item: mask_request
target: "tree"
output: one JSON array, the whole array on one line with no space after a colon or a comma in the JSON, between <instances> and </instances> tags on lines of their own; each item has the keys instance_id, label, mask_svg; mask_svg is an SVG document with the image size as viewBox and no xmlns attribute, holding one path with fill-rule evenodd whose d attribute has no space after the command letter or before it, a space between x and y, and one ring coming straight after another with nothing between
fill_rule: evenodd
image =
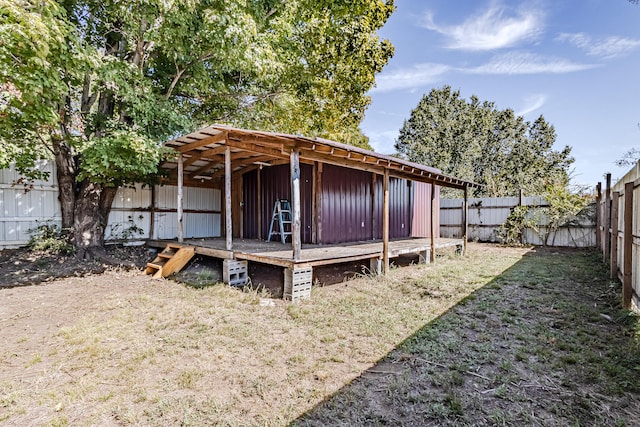
<instances>
[{"instance_id":1,"label":"tree","mask_svg":"<svg viewBox=\"0 0 640 427\"><path fill-rule=\"evenodd\" d=\"M186 2L167 0L130 1L98 0L0 0L0 135L0 168L15 162L17 169L31 178L39 177L33 161L52 156L55 161L61 201L63 227L72 231L73 242L81 256L103 255L104 227L118 186L150 181L156 176L158 163L165 154L158 141L212 122L329 137L366 146L367 142L357 127L370 100L365 94L374 85L374 78L394 52L392 46L375 35L394 9L392 0L354 0L347 5L331 0L197 0Z\"/></svg>"},{"instance_id":2,"label":"tree","mask_svg":"<svg viewBox=\"0 0 640 427\"><path fill-rule=\"evenodd\" d=\"M517 194L520 189L530 194L541 194L548 185L559 183L565 186L568 182L569 168L573 161L568 146L559 152L553 149L556 138L555 129L541 116L532 123L526 121L510 109L498 110L493 102L481 101L473 95L468 102L461 97L459 91L453 91L448 85L440 89L434 89L422 98L402 127L395 147L400 155L410 160L440 169L445 173L486 185L484 189L476 194L497 197Z\"/></svg>"}]
</instances>

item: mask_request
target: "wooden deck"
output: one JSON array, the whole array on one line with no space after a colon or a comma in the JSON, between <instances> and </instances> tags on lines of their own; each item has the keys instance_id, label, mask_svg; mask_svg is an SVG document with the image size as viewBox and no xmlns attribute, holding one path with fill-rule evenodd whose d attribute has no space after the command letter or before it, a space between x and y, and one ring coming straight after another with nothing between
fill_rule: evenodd
<instances>
[{"instance_id":1,"label":"wooden deck","mask_svg":"<svg viewBox=\"0 0 640 427\"><path fill-rule=\"evenodd\" d=\"M302 245L300 261L294 261L290 242L285 245L278 242L269 242L258 240L237 239L233 241L233 250L229 251L225 250L225 239L187 239L181 245L194 247L197 254L223 259L233 259L244 260L289 268L307 266L311 267L342 263L369 259L382 258L382 241L329 245L316 245L306 244ZM414 238L412 239L393 240L389 242L389 258L394 258L406 254L430 254L431 240L427 238ZM462 248L463 240L457 239L437 238L435 244L435 250L453 246ZM167 243L175 243L175 241L161 240L150 240L149 245L155 247L165 247Z\"/></svg>"}]
</instances>

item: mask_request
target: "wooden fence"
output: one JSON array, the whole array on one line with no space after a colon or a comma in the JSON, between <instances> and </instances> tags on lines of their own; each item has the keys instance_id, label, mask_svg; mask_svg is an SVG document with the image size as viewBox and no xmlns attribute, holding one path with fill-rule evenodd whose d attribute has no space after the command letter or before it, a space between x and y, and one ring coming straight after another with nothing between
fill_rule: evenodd
<instances>
[{"instance_id":1,"label":"wooden fence","mask_svg":"<svg viewBox=\"0 0 640 427\"><path fill-rule=\"evenodd\" d=\"M603 261L610 263L610 279L619 279L622 284L622 300L625 308L640 311L640 252L638 248L640 244L640 234L639 230L640 222L640 162L612 187L611 182L611 174L606 175L605 187L603 191L601 182L596 185L597 221L597 247L602 253Z\"/></svg>"},{"instance_id":2,"label":"wooden fence","mask_svg":"<svg viewBox=\"0 0 640 427\"><path fill-rule=\"evenodd\" d=\"M489 242L501 242L500 229L516 206L525 206L530 207L532 212L549 206L542 196L531 196L525 197L521 195L517 197L487 198L475 198L469 199L468 230L470 240ZM580 215L575 218L567 225L555 230L548 229L543 215L534 218L537 222L535 229L524 229L522 243L536 245L545 245L563 247L596 247L596 226L593 211L596 206L590 206ZM456 238L461 236L462 199L442 199L440 206L440 233L442 237Z\"/></svg>"}]
</instances>

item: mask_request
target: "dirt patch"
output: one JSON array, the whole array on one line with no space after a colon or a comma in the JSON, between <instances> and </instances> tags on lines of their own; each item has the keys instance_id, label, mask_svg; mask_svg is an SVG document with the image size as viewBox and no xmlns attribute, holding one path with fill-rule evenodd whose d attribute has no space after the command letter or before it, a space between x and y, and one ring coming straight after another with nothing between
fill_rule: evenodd
<instances>
[{"instance_id":1,"label":"dirt patch","mask_svg":"<svg viewBox=\"0 0 640 427\"><path fill-rule=\"evenodd\" d=\"M110 268L125 269L141 269L152 257L148 249L144 246L133 246L107 245L106 250L108 255L123 264L118 266L107 265L97 261L83 261L72 255L62 255L45 252L33 252L26 248L0 250L0 288L42 284L59 278L83 276L94 274L99 274Z\"/></svg>"}]
</instances>

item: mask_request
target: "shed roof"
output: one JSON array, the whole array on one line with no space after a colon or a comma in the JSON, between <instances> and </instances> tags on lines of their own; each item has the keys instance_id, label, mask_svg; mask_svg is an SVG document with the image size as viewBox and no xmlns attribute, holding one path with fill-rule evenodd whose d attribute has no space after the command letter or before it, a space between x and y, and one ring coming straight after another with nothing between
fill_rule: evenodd
<instances>
[{"instance_id":1,"label":"shed roof","mask_svg":"<svg viewBox=\"0 0 640 427\"><path fill-rule=\"evenodd\" d=\"M310 163L315 161L382 174L388 168L390 176L425 182L432 182L442 186L460 189L467 187L482 187L478 184L443 174L437 169L350 145L324 139L279 133L240 129L222 125L212 125L191 133L169 141L164 144L183 155L184 181L186 185L200 185L204 182L222 180L224 176L224 155L226 148L230 147L231 157L232 173L244 173L256 168L289 163L291 151L297 149L300 153L300 161ZM161 168L169 171L169 180L177 178L177 159L170 159L161 164Z\"/></svg>"}]
</instances>

